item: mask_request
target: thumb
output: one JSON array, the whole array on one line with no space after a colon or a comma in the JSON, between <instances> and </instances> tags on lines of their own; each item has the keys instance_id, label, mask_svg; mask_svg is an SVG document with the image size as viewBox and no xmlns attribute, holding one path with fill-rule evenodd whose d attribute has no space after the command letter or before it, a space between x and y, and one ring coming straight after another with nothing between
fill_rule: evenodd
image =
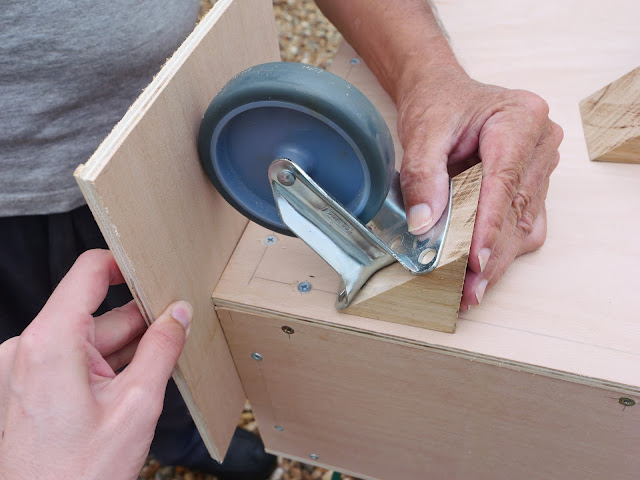
<instances>
[{"instance_id":1,"label":"thumb","mask_svg":"<svg viewBox=\"0 0 640 480\"><path fill-rule=\"evenodd\" d=\"M138 386L150 391L164 390L181 353L190 329L193 314L193 310L190 304L183 301L179 301L172 304L153 322L142 337L132 361L121 374L123 382L130 385L134 383Z\"/></svg>"},{"instance_id":2,"label":"thumb","mask_svg":"<svg viewBox=\"0 0 640 480\"><path fill-rule=\"evenodd\" d=\"M449 176L447 168L448 154L448 148L444 141L435 142L429 139L418 142L410 142L405 149L400 176L402 190L409 232L415 235L420 235L428 231L441 216L447 204L449 192Z\"/></svg>"}]
</instances>

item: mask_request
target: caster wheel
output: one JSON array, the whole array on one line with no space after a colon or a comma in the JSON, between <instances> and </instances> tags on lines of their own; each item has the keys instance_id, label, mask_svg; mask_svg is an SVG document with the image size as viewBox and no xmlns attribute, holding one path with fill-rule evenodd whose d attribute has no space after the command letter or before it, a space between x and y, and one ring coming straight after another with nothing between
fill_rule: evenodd
<instances>
[{"instance_id":1,"label":"caster wheel","mask_svg":"<svg viewBox=\"0 0 640 480\"><path fill-rule=\"evenodd\" d=\"M388 127L375 107L360 91L338 76L317 68L298 63L276 62L251 67L230 80L213 100L204 114L198 137L199 156L204 169L216 188L226 200L249 219L267 228L283 234L293 235L279 217L268 177L268 168L275 159L286 158L296 163L319 185L363 223L369 222L380 209L388 193L394 169L394 155L393 142Z\"/></svg>"}]
</instances>

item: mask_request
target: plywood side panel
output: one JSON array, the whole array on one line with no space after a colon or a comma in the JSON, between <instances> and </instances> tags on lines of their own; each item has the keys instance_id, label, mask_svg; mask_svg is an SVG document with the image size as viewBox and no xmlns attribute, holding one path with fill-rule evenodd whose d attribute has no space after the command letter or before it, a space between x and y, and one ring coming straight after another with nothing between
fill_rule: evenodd
<instances>
[{"instance_id":1,"label":"plywood side panel","mask_svg":"<svg viewBox=\"0 0 640 480\"><path fill-rule=\"evenodd\" d=\"M637 446L640 442L640 406L623 408L618 399L628 393L618 393L439 353L311 324L288 318L266 317L225 310L221 315L223 327L266 445L269 451L310 461L309 454L319 455L318 464L372 478L397 479L495 480L564 478L590 480L613 478L617 480L636 479L640 466ZM250 357L253 351L262 354L261 362ZM285 324L295 331L289 335L281 330Z\"/></svg>"},{"instance_id":2,"label":"plywood side panel","mask_svg":"<svg viewBox=\"0 0 640 480\"><path fill-rule=\"evenodd\" d=\"M193 305L195 314L191 333L175 371L174 376L213 458L223 458L245 400L245 396L212 304L210 296L246 224L246 220L238 214L217 194L200 167L196 147L196 137L202 115L212 98L231 77L249 66L280 59L271 2L267 0L220 0L160 72L88 162L77 169L76 178L127 281L147 321L152 322L169 303L182 298Z\"/></svg>"},{"instance_id":3,"label":"plywood side panel","mask_svg":"<svg viewBox=\"0 0 640 480\"><path fill-rule=\"evenodd\" d=\"M453 203L450 223L439 266L432 272L425 275L414 275L398 263L393 264L378 272L369 280L348 308L345 313L381 320L452 333L455 329L473 231L482 176L482 165L478 164L455 177L453 181Z\"/></svg>"}]
</instances>

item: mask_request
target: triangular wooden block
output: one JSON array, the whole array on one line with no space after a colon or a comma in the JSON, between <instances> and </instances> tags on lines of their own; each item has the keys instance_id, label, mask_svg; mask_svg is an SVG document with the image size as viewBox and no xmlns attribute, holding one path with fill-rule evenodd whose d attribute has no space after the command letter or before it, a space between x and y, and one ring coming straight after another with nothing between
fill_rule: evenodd
<instances>
[{"instance_id":1,"label":"triangular wooden block","mask_svg":"<svg viewBox=\"0 0 640 480\"><path fill-rule=\"evenodd\" d=\"M626 163L640 163L640 67L639 67L581 101L580 106L584 132L590 160Z\"/></svg>"},{"instance_id":2,"label":"triangular wooden block","mask_svg":"<svg viewBox=\"0 0 640 480\"><path fill-rule=\"evenodd\" d=\"M366 284L346 310L349 314L448 332L454 332L456 323L475 219L482 175L482 165L478 164L455 177L453 184L453 194L452 217L441 259L437 268L431 273L424 275L413 275L397 262L376 273Z\"/></svg>"}]
</instances>

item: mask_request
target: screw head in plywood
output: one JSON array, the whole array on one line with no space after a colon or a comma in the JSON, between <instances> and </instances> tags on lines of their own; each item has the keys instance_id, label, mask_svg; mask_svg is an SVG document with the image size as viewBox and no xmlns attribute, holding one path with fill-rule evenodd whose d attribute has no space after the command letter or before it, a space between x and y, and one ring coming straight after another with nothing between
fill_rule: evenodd
<instances>
[{"instance_id":1,"label":"screw head in plywood","mask_svg":"<svg viewBox=\"0 0 640 480\"><path fill-rule=\"evenodd\" d=\"M288 326L284 325L286 326L282 326L281 329L283 332L289 335L290 335L296 332L295 331L292 327Z\"/></svg>"},{"instance_id":2,"label":"screw head in plywood","mask_svg":"<svg viewBox=\"0 0 640 480\"><path fill-rule=\"evenodd\" d=\"M636 401L628 397L620 397L618 401L619 401L620 404L626 407L630 407L635 405L636 403Z\"/></svg>"}]
</instances>

